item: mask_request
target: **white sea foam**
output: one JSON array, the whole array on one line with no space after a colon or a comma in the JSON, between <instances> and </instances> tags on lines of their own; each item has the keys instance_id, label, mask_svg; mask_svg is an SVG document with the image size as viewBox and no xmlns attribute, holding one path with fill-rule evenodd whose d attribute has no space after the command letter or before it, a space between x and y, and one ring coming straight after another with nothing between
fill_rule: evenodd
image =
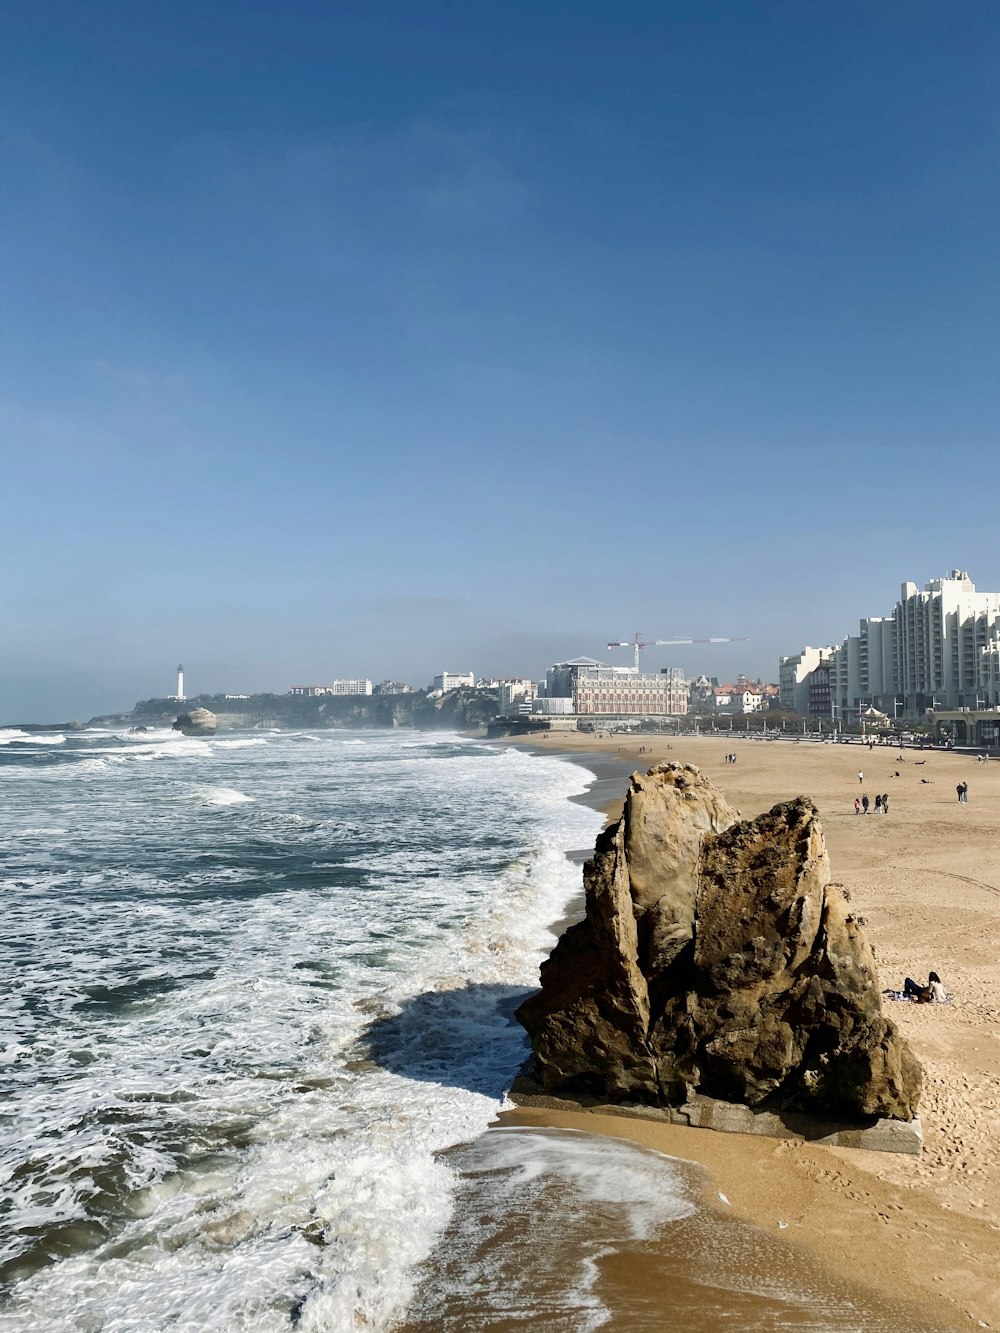
<instances>
[{"instance_id":1,"label":"white sea foam","mask_svg":"<svg viewBox=\"0 0 1000 1333\"><path fill-rule=\"evenodd\" d=\"M203 804L213 806L231 806L252 803L254 798L241 791L227 787L218 786L216 787L202 787L196 788L195 795Z\"/></svg>"},{"instance_id":2,"label":"white sea foam","mask_svg":"<svg viewBox=\"0 0 1000 1333\"><path fill-rule=\"evenodd\" d=\"M608 1317L595 1291L599 1258L619 1244L650 1238L694 1212L687 1165L638 1146L569 1130L494 1129L448 1155L448 1161L462 1170L453 1215L431 1273L426 1276L409 1317L417 1328L466 1327L473 1311L480 1327L502 1326L514 1310L526 1327L539 1327L557 1333L580 1333L600 1327ZM560 1263L552 1263L552 1235L558 1235Z\"/></svg>"},{"instance_id":3,"label":"white sea foam","mask_svg":"<svg viewBox=\"0 0 1000 1333\"><path fill-rule=\"evenodd\" d=\"M15 728L0 730L0 745L21 744L27 744L41 746L52 746L65 744L67 738L63 733L24 732Z\"/></svg>"},{"instance_id":4,"label":"white sea foam","mask_svg":"<svg viewBox=\"0 0 1000 1333\"><path fill-rule=\"evenodd\" d=\"M25 772L11 809L18 823L37 828L40 801L66 840L23 839L0 886L8 911L10 993L0 999L0 1021L10 1036L4 1073L18 1130L0 1141L4 1188L11 1201L7 1253L23 1264L0 1328L143 1330L175 1324L193 1329L287 1329L292 1314L303 1329L388 1328L411 1297L414 1270L452 1210L455 1175L435 1154L488 1126L527 1046L508 1009L536 981L539 962L579 877L561 850L590 840L601 818L565 799L585 782L577 767L436 736L401 755L396 735L281 737L266 745L237 746L147 736L125 754L108 754L108 735L71 737L66 762ZM70 1256L39 1266L25 1247L29 1228L98 1227ZM81 772L104 776L102 782L75 783Z\"/></svg>"}]
</instances>

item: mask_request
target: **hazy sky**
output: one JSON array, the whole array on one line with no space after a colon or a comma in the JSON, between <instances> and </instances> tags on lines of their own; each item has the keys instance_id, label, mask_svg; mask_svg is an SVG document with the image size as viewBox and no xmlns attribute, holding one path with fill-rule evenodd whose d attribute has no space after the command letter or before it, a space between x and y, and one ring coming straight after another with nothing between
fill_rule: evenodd
<instances>
[{"instance_id":1,"label":"hazy sky","mask_svg":"<svg viewBox=\"0 0 1000 1333\"><path fill-rule=\"evenodd\" d=\"M778 654L841 639L862 615L889 613L905 578L922 583L958 565L983 589L1000 590L998 419L1000 8L991 3L711 3L466 0L112 3L0 2L0 616L0 722L89 715L172 689L175 662L186 662L189 690L248 692L354 675L425 682L439 669L536 675L558 656L603 654L608 638L745 635L749 644L649 653L648 665L776 677Z\"/></svg>"}]
</instances>

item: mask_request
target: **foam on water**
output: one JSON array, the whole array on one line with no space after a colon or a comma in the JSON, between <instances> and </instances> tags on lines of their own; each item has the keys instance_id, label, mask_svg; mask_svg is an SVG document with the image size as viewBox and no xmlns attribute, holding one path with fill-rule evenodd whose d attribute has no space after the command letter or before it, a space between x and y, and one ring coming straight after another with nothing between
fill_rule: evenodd
<instances>
[{"instance_id":1,"label":"foam on water","mask_svg":"<svg viewBox=\"0 0 1000 1333\"><path fill-rule=\"evenodd\" d=\"M28 744L40 746L52 746L64 744L67 737L61 733L27 733L15 728L0 729L0 745L21 744Z\"/></svg>"},{"instance_id":2,"label":"foam on water","mask_svg":"<svg viewBox=\"0 0 1000 1333\"><path fill-rule=\"evenodd\" d=\"M228 806L252 803L254 798L236 789L225 787L200 787L196 789L195 796L207 805L220 806Z\"/></svg>"},{"instance_id":3,"label":"foam on water","mask_svg":"<svg viewBox=\"0 0 1000 1333\"><path fill-rule=\"evenodd\" d=\"M489 1130L485 1136L448 1154L448 1160L462 1175L452 1216L438 1254L422 1278L406 1324L411 1329L457 1330L469 1327L473 1311L479 1327L500 1325L513 1314L528 1327L544 1328L551 1333L581 1333L601 1327L608 1315L596 1291L600 1259L619 1244L649 1239L694 1211L686 1165L636 1145L570 1131L515 1128ZM553 1239L558 1236L558 1262L553 1261Z\"/></svg>"},{"instance_id":4,"label":"foam on water","mask_svg":"<svg viewBox=\"0 0 1000 1333\"><path fill-rule=\"evenodd\" d=\"M0 874L8 925L2 961L14 983L0 1001L6 1043L0 1056L13 1118L0 1128L0 1186L10 1201L0 1255L11 1290L0 1328L45 1330L254 1329L388 1327L411 1297L414 1271L453 1212L456 1171L437 1154L480 1134L493 1117L527 1046L509 1011L530 986L579 877L562 850L590 841L601 819L567 800L587 779L577 766L447 737L408 737L405 754L394 734L242 737L209 740L82 733L58 748L7 747L0 762L10 823L21 832Z\"/></svg>"}]
</instances>

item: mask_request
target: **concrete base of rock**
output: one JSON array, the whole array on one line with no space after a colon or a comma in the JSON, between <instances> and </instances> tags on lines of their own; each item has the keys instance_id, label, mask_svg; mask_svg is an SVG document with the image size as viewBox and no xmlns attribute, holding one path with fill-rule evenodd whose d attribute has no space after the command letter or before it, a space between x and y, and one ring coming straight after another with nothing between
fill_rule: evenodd
<instances>
[{"instance_id":1,"label":"concrete base of rock","mask_svg":"<svg viewBox=\"0 0 1000 1333\"><path fill-rule=\"evenodd\" d=\"M920 1155L923 1147L922 1127L918 1118L906 1121L883 1118L864 1123L840 1123L799 1113L752 1108L695 1094L690 1100L676 1107L659 1107L637 1103L607 1103L596 1099L574 1100L542 1093L533 1078L522 1074L514 1082L508 1096L517 1106L586 1111L714 1130L784 1139L795 1139L835 1147Z\"/></svg>"}]
</instances>

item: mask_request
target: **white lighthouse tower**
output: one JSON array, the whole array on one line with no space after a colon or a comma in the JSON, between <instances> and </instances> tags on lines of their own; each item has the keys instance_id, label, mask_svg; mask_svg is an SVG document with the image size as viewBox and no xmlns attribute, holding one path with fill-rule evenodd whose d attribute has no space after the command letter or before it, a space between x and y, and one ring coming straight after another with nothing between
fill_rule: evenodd
<instances>
[{"instance_id":1,"label":"white lighthouse tower","mask_svg":"<svg viewBox=\"0 0 1000 1333\"><path fill-rule=\"evenodd\" d=\"M177 686L176 697L177 701L181 702L185 701L184 684L184 669L183 664L179 664L177 668Z\"/></svg>"}]
</instances>

